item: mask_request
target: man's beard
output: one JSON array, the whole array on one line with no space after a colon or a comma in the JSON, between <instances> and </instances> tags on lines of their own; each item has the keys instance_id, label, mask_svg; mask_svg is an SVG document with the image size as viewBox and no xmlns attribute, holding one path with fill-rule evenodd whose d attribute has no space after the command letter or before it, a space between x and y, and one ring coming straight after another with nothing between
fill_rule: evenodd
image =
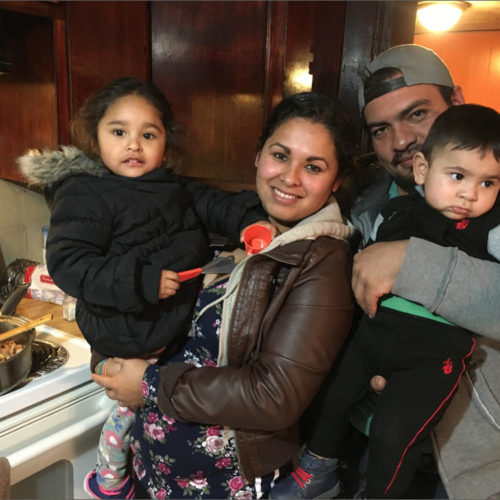
<instances>
[{"instance_id":1,"label":"man's beard","mask_svg":"<svg viewBox=\"0 0 500 500\"><path fill-rule=\"evenodd\" d=\"M393 172L392 174L394 180L398 186L406 192L409 193L414 190L415 186L415 183L413 175L409 176L404 175L399 173L400 172Z\"/></svg>"},{"instance_id":2,"label":"man's beard","mask_svg":"<svg viewBox=\"0 0 500 500\"><path fill-rule=\"evenodd\" d=\"M398 166L402 161L403 158L407 158L410 155L414 156L416 153L421 151L421 144L411 144L405 151L401 152L396 152L391 162L393 169L393 178L397 185L407 192L409 192L413 190L415 186L415 182L413 174L413 169L409 176L403 174L398 171Z\"/></svg>"}]
</instances>

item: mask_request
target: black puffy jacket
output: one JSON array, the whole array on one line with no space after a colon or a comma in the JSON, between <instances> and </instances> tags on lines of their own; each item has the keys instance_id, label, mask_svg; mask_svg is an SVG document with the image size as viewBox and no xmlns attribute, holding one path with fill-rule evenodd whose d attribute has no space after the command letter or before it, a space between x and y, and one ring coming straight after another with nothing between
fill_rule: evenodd
<instances>
[{"instance_id":1,"label":"black puffy jacket","mask_svg":"<svg viewBox=\"0 0 500 500\"><path fill-rule=\"evenodd\" d=\"M126 357L146 354L166 345L177 336L188 331L201 279L184 282L176 295L164 300L158 300L159 273L163 269L178 271L199 267L209 260L208 231L225 234L238 243L240 230L247 225L265 217L256 194L250 190L235 194L212 189L181 177L166 168L160 168L135 179L114 175L102 165L91 161L75 148L66 147L61 151L45 152L39 155L22 157L19 162L25 175L44 187L52 199L50 227L47 242L47 262L49 273L56 284L69 295L78 298L76 316L79 327L92 348L105 355Z\"/></svg>"}]
</instances>

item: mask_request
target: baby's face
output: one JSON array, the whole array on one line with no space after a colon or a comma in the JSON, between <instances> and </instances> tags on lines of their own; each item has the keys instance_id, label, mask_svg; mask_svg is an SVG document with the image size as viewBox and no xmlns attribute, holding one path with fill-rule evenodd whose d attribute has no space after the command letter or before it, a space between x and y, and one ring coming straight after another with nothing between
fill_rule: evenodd
<instances>
[{"instance_id":1,"label":"baby's face","mask_svg":"<svg viewBox=\"0 0 500 500\"><path fill-rule=\"evenodd\" d=\"M424 186L425 198L430 205L447 217L454 220L478 217L489 211L495 204L500 188L500 163L490 150L483 154L478 150L458 150L448 146L434 154L429 166L421 154L415 160L414 174L416 183Z\"/></svg>"}]
</instances>

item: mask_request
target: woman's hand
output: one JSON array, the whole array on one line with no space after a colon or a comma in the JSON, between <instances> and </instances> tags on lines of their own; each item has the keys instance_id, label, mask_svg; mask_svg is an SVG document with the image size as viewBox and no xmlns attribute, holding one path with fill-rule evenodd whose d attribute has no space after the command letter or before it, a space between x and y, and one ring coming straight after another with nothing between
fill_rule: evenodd
<instances>
[{"instance_id":1,"label":"woman's hand","mask_svg":"<svg viewBox=\"0 0 500 500\"><path fill-rule=\"evenodd\" d=\"M148 361L134 358L130 359L112 358L115 363L120 366L120 370L113 376L108 376L92 374L93 380L99 385L105 388L107 396L111 399L118 401L121 406L126 406L132 408L136 408L144 405L144 400L142 394L142 382L145 370L149 365Z\"/></svg>"},{"instance_id":2,"label":"woman's hand","mask_svg":"<svg viewBox=\"0 0 500 500\"><path fill-rule=\"evenodd\" d=\"M165 299L170 297L174 295L180 287L180 281L179 276L176 272L168 270L162 270L161 273L159 285L159 293L158 295L159 299Z\"/></svg>"}]
</instances>

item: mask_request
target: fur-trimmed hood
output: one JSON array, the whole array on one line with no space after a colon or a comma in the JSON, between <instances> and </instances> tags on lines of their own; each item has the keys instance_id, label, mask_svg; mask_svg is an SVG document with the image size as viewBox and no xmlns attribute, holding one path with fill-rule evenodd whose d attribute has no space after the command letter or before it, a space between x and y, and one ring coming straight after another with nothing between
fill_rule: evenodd
<instances>
[{"instance_id":1,"label":"fur-trimmed hood","mask_svg":"<svg viewBox=\"0 0 500 500\"><path fill-rule=\"evenodd\" d=\"M61 146L61 150L29 150L23 155L17 158L16 162L20 171L29 184L39 186L45 189L50 188L69 177L79 175L88 175L98 177L102 177L110 172L102 163L91 159L80 150L73 146Z\"/></svg>"}]
</instances>

